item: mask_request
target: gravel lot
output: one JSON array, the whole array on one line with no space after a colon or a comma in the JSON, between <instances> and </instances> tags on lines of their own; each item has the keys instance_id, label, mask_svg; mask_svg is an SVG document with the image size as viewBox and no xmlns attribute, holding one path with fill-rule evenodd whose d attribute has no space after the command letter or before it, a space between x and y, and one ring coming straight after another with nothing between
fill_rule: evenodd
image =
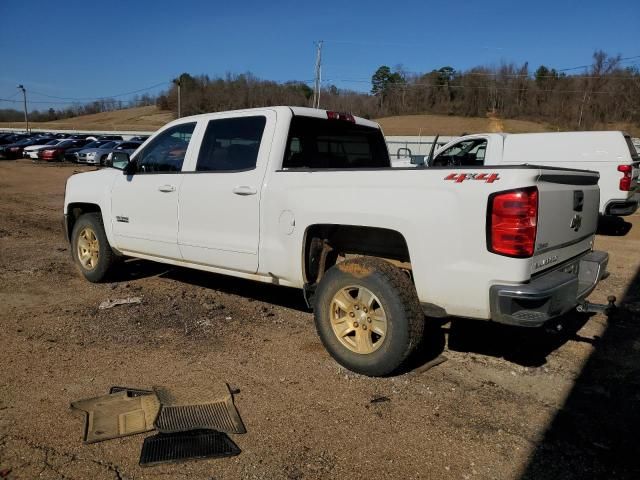
<instances>
[{"instance_id":1,"label":"gravel lot","mask_svg":"<svg viewBox=\"0 0 640 480\"><path fill-rule=\"evenodd\" d=\"M458 319L430 327L431 346L406 373L392 378L372 379L355 375L339 367L323 350L299 291L140 261L127 261L113 283L95 285L85 282L76 271L60 230L65 178L82 168L70 165L39 165L26 161L0 162L0 323L2 339L0 369L0 470L10 469L9 479L123 479L127 478L208 479L422 478L427 479L529 479L640 478L640 325L640 215L628 218L632 227L627 236L599 235L596 248L610 251L610 277L599 286L590 299L602 302L612 293L629 307L609 320L603 315L567 315L561 333L512 329ZM106 393L110 386L218 386L223 381L240 390L235 399L249 433L232 437L243 452L237 457L140 468L138 462L143 434L86 446L82 444L82 415L68 408L71 401ZM143 303L98 310L101 301L140 295ZM419 366L442 353L448 361L423 372Z\"/></svg>"}]
</instances>

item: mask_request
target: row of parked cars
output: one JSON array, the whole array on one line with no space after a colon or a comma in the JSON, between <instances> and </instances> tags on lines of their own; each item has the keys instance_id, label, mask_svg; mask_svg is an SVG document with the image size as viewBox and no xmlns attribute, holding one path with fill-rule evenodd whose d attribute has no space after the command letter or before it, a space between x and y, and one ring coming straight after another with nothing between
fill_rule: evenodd
<instances>
[{"instance_id":1,"label":"row of parked cars","mask_svg":"<svg viewBox=\"0 0 640 480\"><path fill-rule=\"evenodd\" d=\"M30 158L34 160L51 161L66 161L96 165L104 165L108 160L112 152L120 151L131 154L149 137L143 136L137 136L125 141L121 135L62 134L42 133L0 133L0 159L9 159Z\"/></svg>"}]
</instances>

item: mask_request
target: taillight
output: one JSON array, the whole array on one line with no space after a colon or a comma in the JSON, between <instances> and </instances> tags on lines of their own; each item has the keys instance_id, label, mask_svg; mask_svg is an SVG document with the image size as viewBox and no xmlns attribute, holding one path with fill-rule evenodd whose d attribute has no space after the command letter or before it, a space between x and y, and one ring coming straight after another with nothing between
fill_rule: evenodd
<instances>
[{"instance_id":1,"label":"taillight","mask_svg":"<svg viewBox=\"0 0 640 480\"><path fill-rule=\"evenodd\" d=\"M621 191L631 191L632 171L633 166L629 165L619 165L617 168L618 171L623 173L623 177L621 178L619 183L619 187Z\"/></svg>"},{"instance_id":2,"label":"taillight","mask_svg":"<svg viewBox=\"0 0 640 480\"><path fill-rule=\"evenodd\" d=\"M353 115L349 113L331 111L327 111L327 118L331 120L341 120L350 122L355 123L355 119Z\"/></svg>"},{"instance_id":3,"label":"taillight","mask_svg":"<svg viewBox=\"0 0 640 480\"><path fill-rule=\"evenodd\" d=\"M538 204L538 191L536 187L495 193L490 196L489 203L487 234L487 243L489 251L502 255L521 258L531 257L534 253L537 228Z\"/></svg>"}]
</instances>

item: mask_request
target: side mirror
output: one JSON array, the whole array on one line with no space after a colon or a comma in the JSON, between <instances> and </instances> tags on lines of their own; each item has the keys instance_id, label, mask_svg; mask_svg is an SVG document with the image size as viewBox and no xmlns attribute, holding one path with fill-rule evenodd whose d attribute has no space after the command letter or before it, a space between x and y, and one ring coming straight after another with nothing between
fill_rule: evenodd
<instances>
[{"instance_id":1,"label":"side mirror","mask_svg":"<svg viewBox=\"0 0 640 480\"><path fill-rule=\"evenodd\" d=\"M112 167L123 170L123 172L129 175L135 172L127 173L130 168L129 166L131 162L130 161L129 154L125 152L111 152L107 159Z\"/></svg>"},{"instance_id":2,"label":"side mirror","mask_svg":"<svg viewBox=\"0 0 640 480\"><path fill-rule=\"evenodd\" d=\"M129 176L134 175L137 171L137 165L134 159L134 161L129 160L127 164L124 166L123 170L123 174Z\"/></svg>"}]
</instances>

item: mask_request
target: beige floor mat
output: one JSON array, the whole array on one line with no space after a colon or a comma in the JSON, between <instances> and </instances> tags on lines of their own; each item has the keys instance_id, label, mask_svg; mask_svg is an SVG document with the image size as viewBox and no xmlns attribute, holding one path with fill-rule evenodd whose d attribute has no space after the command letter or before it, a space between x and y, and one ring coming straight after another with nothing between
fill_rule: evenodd
<instances>
[{"instance_id":1,"label":"beige floor mat","mask_svg":"<svg viewBox=\"0 0 640 480\"><path fill-rule=\"evenodd\" d=\"M164 433L169 433L201 429L211 429L228 433L246 433L246 429L234 404L233 396L227 384L223 384L216 388L205 387L183 388L153 387L161 405L160 411L154 423L155 428Z\"/></svg>"},{"instance_id":2,"label":"beige floor mat","mask_svg":"<svg viewBox=\"0 0 640 480\"><path fill-rule=\"evenodd\" d=\"M153 430L153 424L160 409L160 402L155 394L133 397L129 397L125 391L93 398L72 402L70 407L86 412L84 439L84 443L92 443Z\"/></svg>"}]
</instances>

